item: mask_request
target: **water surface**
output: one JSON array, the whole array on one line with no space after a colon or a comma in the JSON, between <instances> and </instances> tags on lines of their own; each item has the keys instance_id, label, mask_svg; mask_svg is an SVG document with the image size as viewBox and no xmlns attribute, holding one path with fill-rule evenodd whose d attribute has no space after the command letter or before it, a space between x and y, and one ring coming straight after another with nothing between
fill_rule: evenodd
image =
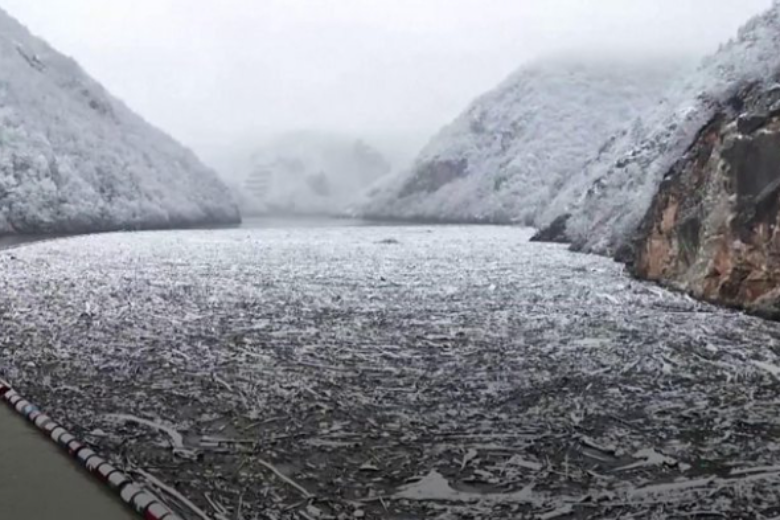
<instances>
[{"instance_id":1,"label":"water surface","mask_svg":"<svg viewBox=\"0 0 780 520\"><path fill-rule=\"evenodd\" d=\"M167 482L175 482L204 508L206 493L234 515L240 497L244 516L269 513L284 519L313 504L322 516L343 514L379 518L516 518L571 509L577 517L620 518L630 514L659 519L706 509L728 516L756 506L767 517L780 515L771 506L780 502L780 424L777 420L778 325L699 303L628 278L621 266L605 258L570 253L562 246L529 243L530 231L509 227L473 226L383 226L322 222L317 225L247 224L241 229L96 235L37 244L0 255L0 341L2 370L44 407L61 411L85 434L99 427L109 435L93 440L106 452L123 452ZM114 419L112 413L160 422L164 429Z\"/></svg>"}]
</instances>

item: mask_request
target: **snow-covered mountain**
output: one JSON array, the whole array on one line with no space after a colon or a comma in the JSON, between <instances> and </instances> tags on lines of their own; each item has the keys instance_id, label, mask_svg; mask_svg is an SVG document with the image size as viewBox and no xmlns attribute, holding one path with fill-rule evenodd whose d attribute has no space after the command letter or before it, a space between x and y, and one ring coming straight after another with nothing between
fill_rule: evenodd
<instances>
[{"instance_id":1,"label":"snow-covered mountain","mask_svg":"<svg viewBox=\"0 0 780 520\"><path fill-rule=\"evenodd\" d=\"M238 209L229 191L212 171L199 162L195 155L139 117L92 79L72 60L57 52L0 9L0 233L59 233L122 229L171 227L213 223L232 223L240 220Z\"/></svg>"},{"instance_id":2,"label":"snow-covered mountain","mask_svg":"<svg viewBox=\"0 0 780 520\"><path fill-rule=\"evenodd\" d=\"M240 192L242 209L247 214L275 214L330 215L341 214L350 203L370 185L391 171L391 166L382 154L361 140L318 132L304 131L288 134L275 139L264 146L253 155L248 174Z\"/></svg>"},{"instance_id":3,"label":"snow-covered mountain","mask_svg":"<svg viewBox=\"0 0 780 520\"><path fill-rule=\"evenodd\" d=\"M647 109L620 133L616 134L602 152L581 174L574 177L552 202L542 218L542 222L550 222L557 216L571 214L566 233L578 249L602 253L614 253L627 243L646 213L662 179L693 143L700 131L725 105L742 103L738 94L746 85L757 84L766 89L779 88L774 79L780 68L780 3L776 0L772 8L753 19L742 28L736 38L723 45L715 54L705 59L695 71L682 78L669 89L663 102Z\"/></svg>"},{"instance_id":4,"label":"snow-covered mountain","mask_svg":"<svg viewBox=\"0 0 780 520\"><path fill-rule=\"evenodd\" d=\"M410 170L377 186L369 192L359 211L365 216L456 221L521 222L538 225L550 202L572 177L580 172L588 161L596 157L609 138L644 110L655 105L673 78L686 66L686 62L661 59L577 58L545 59L519 70L493 91L480 98L429 143Z\"/></svg>"}]
</instances>

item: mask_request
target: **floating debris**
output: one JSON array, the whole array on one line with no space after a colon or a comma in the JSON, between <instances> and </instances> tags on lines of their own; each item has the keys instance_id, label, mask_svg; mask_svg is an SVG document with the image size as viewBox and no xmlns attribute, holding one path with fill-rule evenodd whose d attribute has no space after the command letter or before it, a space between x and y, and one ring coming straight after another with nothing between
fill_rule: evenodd
<instances>
[{"instance_id":1,"label":"floating debris","mask_svg":"<svg viewBox=\"0 0 780 520\"><path fill-rule=\"evenodd\" d=\"M149 485L187 520L255 519L517 518L691 518L699 514L780 516L780 423L777 419L780 326L707 305L628 279L620 266L604 258L572 254L561 247L526 243L526 231L494 227L442 227L435 234L385 226L405 247L379 247L375 228L194 231L103 235L40 243L0 254L0 371L18 390L64 419L66 429L109 457L111 464Z\"/></svg>"}]
</instances>

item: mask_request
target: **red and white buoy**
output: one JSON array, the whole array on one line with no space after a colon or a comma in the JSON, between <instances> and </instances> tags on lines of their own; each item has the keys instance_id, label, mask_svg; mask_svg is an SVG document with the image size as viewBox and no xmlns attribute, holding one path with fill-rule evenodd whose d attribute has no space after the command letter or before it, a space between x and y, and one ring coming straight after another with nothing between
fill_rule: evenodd
<instances>
[{"instance_id":1,"label":"red and white buoy","mask_svg":"<svg viewBox=\"0 0 780 520\"><path fill-rule=\"evenodd\" d=\"M136 483L123 472L110 464L91 449L79 441L65 429L31 403L24 399L5 382L0 381L0 398L7 404L56 444L80 465L117 494L121 500L146 520L182 520L172 510L163 504L161 500Z\"/></svg>"}]
</instances>

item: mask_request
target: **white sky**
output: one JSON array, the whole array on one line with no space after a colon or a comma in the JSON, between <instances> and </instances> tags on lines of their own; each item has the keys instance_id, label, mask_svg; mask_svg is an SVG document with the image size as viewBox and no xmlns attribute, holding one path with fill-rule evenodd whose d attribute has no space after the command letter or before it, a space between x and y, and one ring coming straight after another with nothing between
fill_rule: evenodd
<instances>
[{"instance_id":1,"label":"white sky","mask_svg":"<svg viewBox=\"0 0 780 520\"><path fill-rule=\"evenodd\" d=\"M457 114L476 96L492 87L522 63L548 53L587 49L696 53L713 51L719 42L729 38L744 21L771 4L771 0L207 0L0 0L0 6L63 52L76 58L87 70L133 108L213 162L220 162L226 154L277 133L304 128L362 135L384 147L396 147L408 154Z\"/></svg>"}]
</instances>

